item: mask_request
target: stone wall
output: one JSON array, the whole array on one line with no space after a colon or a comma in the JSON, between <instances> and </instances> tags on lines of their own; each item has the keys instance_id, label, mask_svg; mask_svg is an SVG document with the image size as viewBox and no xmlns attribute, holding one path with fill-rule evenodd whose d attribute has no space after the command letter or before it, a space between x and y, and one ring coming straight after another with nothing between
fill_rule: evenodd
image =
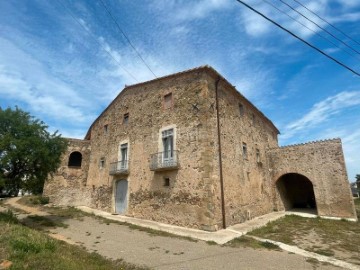
<instances>
[{"instance_id":1,"label":"stone wall","mask_svg":"<svg viewBox=\"0 0 360 270\"><path fill-rule=\"evenodd\" d=\"M272 200L272 185L269 170L269 165L266 158L266 150L277 146L277 137L278 131L272 123L231 85L222 79L218 82L219 96L219 109L222 156L225 209L226 226L236 224L273 211ZM219 149L217 141L216 116L214 112L212 119L214 128L213 135L214 144L213 155L214 162L216 165L214 173L216 186L216 210L218 225L221 229L221 206L219 166ZM215 85L217 78L214 76L208 79L209 83L209 91L214 94L212 102L215 102ZM243 143L245 143L247 148L247 157L243 158ZM259 161L256 155L257 149L259 152Z\"/></svg>"},{"instance_id":2,"label":"stone wall","mask_svg":"<svg viewBox=\"0 0 360 270\"><path fill-rule=\"evenodd\" d=\"M279 148L277 140L278 131L271 121L267 118L231 85L214 70L208 67L203 67L128 87L123 90L94 122L91 126L85 140L69 139L69 146L57 173L45 183L44 193L56 204L73 205L83 205L109 212L115 212L115 187L118 180L126 180L128 184L127 208L125 215L166 223L212 231L222 228L222 209L220 181L219 151L216 100L216 83L218 87L219 117L225 205L225 217L227 226L245 221L272 211L284 209L284 204L276 187L276 183L281 176L290 173L300 174L308 178L314 186L318 213L325 216L348 217L355 217L354 207L350 194L340 139ZM161 131L174 128L175 148L178 152L179 168L163 171L150 171L151 155L162 151ZM119 160L120 144L128 143L129 171L124 174L110 174L110 164ZM75 151L81 152L83 158L81 168L68 167L69 155ZM172 97L170 109L165 107L164 96L171 93ZM247 156L243 156L243 144L246 144ZM166 178L170 179L169 186L164 185ZM124 121L124 115L128 115L128 121Z\"/></svg>"},{"instance_id":3,"label":"stone wall","mask_svg":"<svg viewBox=\"0 0 360 270\"><path fill-rule=\"evenodd\" d=\"M128 87L123 90L120 94L93 124L88 135L91 139L91 153L87 185L96 189L105 185L111 192L102 195L110 198L109 208L114 211L114 187L117 180L124 179L128 181L128 208L125 215L184 226L212 230L217 230L213 212L213 193L210 176L213 169L212 159L214 142L209 139L210 134L215 131L213 125L209 123L210 115L214 113L214 109L209 101L205 70L199 70L169 78ZM173 127L176 133L176 148L179 152L179 160L180 166L177 170L153 172L149 168L151 155L160 151L161 137L161 130L167 127ZM118 160L119 145L126 141L129 145L129 175L113 176L109 174L110 163ZM172 92L173 100L173 106L169 109L164 109L164 95ZM99 160L105 158L105 167L100 169ZM170 178L170 186L164 186L164 178ZM128 123L123 123L124 113L129 115Z\"/></svg>"},{"instance_id":4,"label":"stone wall","mask_svg":"<svg viewBox=\"0 0 360 270\"><path fill-rule=\"evenodd\" d=\"M88 204L89 198L84 190L86 186L89 164L90 154L91 150L89 141L83 140L71 139L67 138L68 144L67 151L63 154L60 166L55 174L47 179L44 186L44 195L49 196L52 203L64 205L84 205ZM80 152L82 155L81 167L72 167L68 165L70 154L74 152Z\"/></svg>"},{"instance_id":5,"label":"stone wall","mask_svg":"<svg viewBox=\"0 0 360 270\"><path fill-rule=\"evenodd\" d=\"M276 182L284 175L291 173L295 173L304 176L312 182L315 195L317 209L318 215L345 218L356 218L355 210L347 176L342 147L340 139L329 140L314 142L298 145L294 145L272 149L268 151L268 160L272 170L271 175L274 191L274 206L279 210L284 210L285 206L277 189Z\"/></svg>"}]
</instances>

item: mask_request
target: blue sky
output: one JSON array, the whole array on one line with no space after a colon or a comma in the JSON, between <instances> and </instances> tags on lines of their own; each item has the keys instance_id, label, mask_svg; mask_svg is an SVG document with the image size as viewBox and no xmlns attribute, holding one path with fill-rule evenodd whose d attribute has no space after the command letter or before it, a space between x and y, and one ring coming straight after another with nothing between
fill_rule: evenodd
<instances>
[{"instance_id":1,"label":"blue sky","mask_svg":"<svg viewBox=\"0 0 360 270\"><path fill-rule=\"evenodd\" d=\"M326 58L250 11L234 0L141 0L103 0L125 33L158 77L209 63L271 119L281 132L279 139L281 145L338 137L342 138L349 178L353 180L356 174L360 173L360 78ZM94 1L76 0L56 0L50 1L26 0L22 1L9 0L0 2L0 107L18 106L46 122L52 131L59 130L64 136L83 138L90 124L118 93L127 85L148 80L154 78L116 27L99 0ZM277 0L268 0L315 31L310 31L263 1L246 0L252 5L294 32L360 73L360 55L352 52L342 44L332 39L338 48L316 34L328 36ZM360 0L298 0L360 42ZM299 6L292 0L285 0L329 31L334 30ZM359 52L360 46L337 32L333 32Z\"/></svg>"}]
</instances>

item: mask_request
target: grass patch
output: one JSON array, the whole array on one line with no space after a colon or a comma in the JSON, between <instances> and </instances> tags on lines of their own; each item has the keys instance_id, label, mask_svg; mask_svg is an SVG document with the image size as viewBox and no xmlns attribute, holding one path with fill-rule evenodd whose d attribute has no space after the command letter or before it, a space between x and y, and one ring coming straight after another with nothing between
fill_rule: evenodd
<instances>
[{"instance_id":1,"label":"grass patch","mask_svg":"<svg viewBox=\"0 0 360 270\"><path fill-rule=\"evenodd\" d=\"M227 246L235 248L242 247L246 247L254 249L261 249L266 248L264 249L279 250L277 251L281 250L278 246L272 243L268 242L261 242L254 239L250 237L246 236L241 236L230 241L223 246Z\"/></svg>"},{"instance_id":2,"label":"grass patch","mask_svg":"<svg viewBox=\"0 0 360 270\"><path fill-rule=\"evenodd\" d=\"M117 269L142 270L147 268L135 266L127 263L121 260L114 261L106 259L95 253L88 253L82 248L77 246L73 246L61 241L55 240L40 232L18 224L4 221L4 215L2 212L0 223L0 243L1 249L0 256L0 260L6 259L12 262L12 269L35 269L39 270L52 269L62 269L73 270L84 269L88 270Z\"/></svg>"},{"instance_id":3,"label":"grass patch","mask_svg":"<svg viewBox=\"0 0 360 270\"><path fill-rule=\"evenodd\" d=\"M328 256L330 257L335 255L334 251L329 249L314 249L310 250L309 248L309 251L311 251L321 255Z\"/></svg>"},{"instance_id":4,"label":"grass patch","mask_svg":"<svg viewBox=\"0 0 360 270\"><path fill-rule=\"evenodd\" d=\"M145 232L152 236L159 236L175 238L181 239L193 242L198 242L198 240L190 237L185 236L181 236L170 233L141 226L125 222L107 219L99 216L95 216L95 218L99 220L102 223L104 223L108 225L111 224L116 224L126 226L133 230L137 230L143 232Z\"/></svg>"},{"instance_id":5,"label":"grass patch","mask_svg":"<svg viewBox=\"0 0 360 270\"><path fill-rule=\"evenodd\" d=\"M28 196L23 196L20 200L19 198L18 203L30 206L39 205L45 205L49 203L49 197L41 196L30 195Z\"/></svg>"},{"instance_id":6,"label":"grass patch","mask_svg":"<svg viewBox=\"0 0 360 270\"><path fill-rule=\"evenodd\" d=\"M48 206L49 199L48 197L38 196L25 196L18 200L18 204L22 204L28 206L36 207L40 207L42 211L44 211L58 217L67 218L72 218L80 220L85 216L91 216L91 214L86 213L74 207L70 206L66 207L54 206Z\"/></svg>"},{"instance_id":7,"label":"grass patch","mask_svg":"<svg viewBox=\"0 0 360 270\"><path fill-rule=\"evenodd\" d=\"M306 258L306 262L307 262L313 265L314 267L315 270L319 265L321 263L316 259L312 258Z\"/></svg>"},{"instance_id":8,"label":"grass patch","mask_svg":"<svg viewBox=\"0 0 360 270\"><path fill-rule=\"evenodd\" d=\"M257 229L248 234L269 239L300 247L301 248L323 255L333 257L353 263L352 256L357 256L360 252L360 222L353 222L345 220L331 220L319 218L306 218L294 215L290 215L269 223L265 226ZM356 209L359 215L360 213L360 201L358 198L355 202Z\"/></svg>"},{"instance_id":9,"label":"grass patch","mask_svg":"<svg viewBox=\"0 0 360 270\"><path fill-rule=\"evenodd\" d=\"M12 210L8 209L8 210L4 212L0 212L0 222L6 223L10 223L15 224L19 223L19 222L16 216Z\"/></svg>"},{"instance_id":10,"label":"grass patch","mask_svg":"<svg viewBox=\"0 0 360 270\"><path fill-rule=\"evenodd\" d=\"M50 218L43 216L33 215L26 217L41 227L61 227L66 228L69 226L57 220L54 218Z\"/></svg>"},{"instance_id":11,"label":"grass patch","mask_svg":"<svg viewBox=\"0 0 360 270\"><path fill-rule=\"evenodd\" d=\"M187 240L193 242L199 242L195 239L190 237L180 236L170 233L152 229L124 222L113 220L108 219L92 214L87 213L78 209L74 207L63 207L45 206L42 210L54 216L64 218L74 218L79 220L83 220L83 217L88 216L94 217L100 221L100 222L108 225L112 223L115 224L127 226L131 229L140 231L148 233L149 235L156 236L170 237L175 238ZM41 196L23 196L18 202L25 205L32 206L38 206L42 204L39 203ZM57 224L56 226L61 226L61 224Z\"/></svg>"},{"instance_id":12,"label":"grass patch","mask_svg":"<svg viewBox=\"0 0 360 270\"><path fill-rule=\"evenodd\" d=\"M53 215L64 218L70 218L74 219L81 220L86 216L94 216L91 214L89 214L78 209L74 207L45 207L47 208L43 210Z\"/></svg>"},{"instance_id":13,"label":"grass patch","mask_svg":"<svg viewBox=\"0 0 360 270\"><path fill-rule=\"evenodd\" d=\"M264 242L260 242L260 245L265 248L267 249L276 250L280 250L279 246L270 242L266 241Z\"/></svg>"}]
</instances>

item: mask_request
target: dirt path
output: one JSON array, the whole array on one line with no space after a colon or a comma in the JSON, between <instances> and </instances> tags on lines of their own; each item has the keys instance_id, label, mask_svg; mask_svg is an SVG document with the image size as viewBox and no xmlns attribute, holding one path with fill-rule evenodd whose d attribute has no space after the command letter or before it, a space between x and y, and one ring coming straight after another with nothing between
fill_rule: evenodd
<instances>
[{"instance_id":1,"label":"dirt path","mask_svg":"<svg viewBox=\"0 0 360 270\"><path fill-rule=\"evenodd\" d=\"M154 269L176 269L180 270L191 269L274 269L279 270L284 269L322 269L326 270L337 269L341 269L333 266L308 262L306 258L293 254L281 251L274 251L263 249L237 248L225 247L217 245L210 245L204 241L192 242L188 240L161 236L153 236L148 233L129 228L128 226L111 223L105 223L91 216L86 216L82 220L72 219L62 220L69 227L65 228L59 227L49 231L59 239L84 246L87 250L96 252L105 257L116 259L123 259L128 262L138 265L145 265ZM16 204L17 198L12 198L6 202L14 207L19 208L33 215L45 215L48 214L35 208Z\"/></svg>"}]
</instances>

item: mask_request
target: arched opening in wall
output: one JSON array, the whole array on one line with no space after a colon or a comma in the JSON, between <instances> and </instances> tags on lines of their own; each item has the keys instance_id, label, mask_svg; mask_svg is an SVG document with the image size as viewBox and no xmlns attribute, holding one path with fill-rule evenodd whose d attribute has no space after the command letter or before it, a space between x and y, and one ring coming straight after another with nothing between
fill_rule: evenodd
<instances>
[{"instance_id":1,"label":"arched opening in wall","mask_svg":"<svg viewBox=\"0 0 360 270\"><path fill-rule=\"evenodd\" d=\"M77 152L72 152L69 157L68 164L69 167L81 167L82 159L82 155L81 153L76 151Z\"/></svg>"},{"instance_id":2,"label":"arched opening in wall","mask_svg":"<svg viewBox=\"0 0 360 270\"><path fill-rule=\"evenodd\" d=\"M286 211L292 210L290 211L305 212L315 214L317 214L316 205L316 200L312 182L306 177L300 174L294 173L289 173L280 177L276 183L277 191L278 191Z\"/></svg>"}]
</instances>

